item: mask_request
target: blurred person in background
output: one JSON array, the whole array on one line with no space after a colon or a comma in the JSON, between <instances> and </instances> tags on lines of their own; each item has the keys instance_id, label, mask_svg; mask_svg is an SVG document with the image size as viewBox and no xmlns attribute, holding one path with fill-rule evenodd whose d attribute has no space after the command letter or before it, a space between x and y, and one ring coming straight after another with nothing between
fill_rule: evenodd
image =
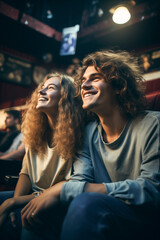
<instances>
[{"instance_id":1,"label":"blurred person in background","mask_svg":"<svg viewBox=\"0 0 160 240\"><path fill-rule=\"evenodd\" d=\"M25 147L23 142L22 141L23 136L19 129L20 123L21 125L21 115L20 111L16 110L9 110L5 111L6 116L5 121L5 129L4 131L0 131L0 159L22 159L25 153Z\"/></svg>"}]
</instances>

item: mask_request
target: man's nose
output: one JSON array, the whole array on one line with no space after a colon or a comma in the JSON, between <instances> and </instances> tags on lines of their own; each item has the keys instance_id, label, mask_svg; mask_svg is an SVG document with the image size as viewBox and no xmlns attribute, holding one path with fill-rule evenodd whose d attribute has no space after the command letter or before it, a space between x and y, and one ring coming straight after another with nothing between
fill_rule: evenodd
<instances>
[{"instance_id":1,"label":"man's nose","mask_svg":"<svg viewBox=\"0 0 160 240\"><path fill-rule=\"evenodd\" d=\"M81 85L81 89L87 89L91 88L91 85L89 80L85 80Z\"/></svg>"}]
</instances>

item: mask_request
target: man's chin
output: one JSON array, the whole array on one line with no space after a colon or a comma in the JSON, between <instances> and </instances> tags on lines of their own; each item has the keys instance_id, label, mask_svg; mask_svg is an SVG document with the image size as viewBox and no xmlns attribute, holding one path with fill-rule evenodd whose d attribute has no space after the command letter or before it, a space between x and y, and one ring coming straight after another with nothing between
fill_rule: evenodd
<instances>
[{"instance_id":1,"label":"man's chin","mask_svg":"<svg viewBox=\"0 0 160 240\"><path fill-rule=\"evenodd\" d=\"M83 104L82 106L84 110L91 111L93 110L95 105L94 104L86 105L88 104Z\"/></svg>"},{"instance_id":2,"label":"man's chin","mask_svg":"<svg viewBox=\"0 0 160 240\"><path fill-rule=\"evenodd\" d=\"M88 110L89 106L84 104L83 103L82 107L84 110Z\"/></svg>"}]
</instances>

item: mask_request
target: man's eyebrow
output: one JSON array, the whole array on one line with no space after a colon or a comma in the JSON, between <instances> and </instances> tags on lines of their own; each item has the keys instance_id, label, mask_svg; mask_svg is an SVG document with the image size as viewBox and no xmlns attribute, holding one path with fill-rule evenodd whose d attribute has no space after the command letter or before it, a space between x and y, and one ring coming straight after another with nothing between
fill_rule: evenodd
<instances>
[{"instance_id":1,"label":"man's eyebrow","mask_svg":"<svg viewBox=\"0 0 160 240\"><path fill-rule=\"evenodd\" d=\"M95 73L91 74L91 77L94 77L98 75L99 76L104 76L100 73Z\"/></svg>"},{"instance_id":2,"label":"man's eyebrow","mask_svg":"<svg viewBox=\"0 0 160 240\"><path fill-rule=\"evenodd\" d=\"M103 74L99 73L92 73L90 76L90 78L97 76L103 76ZM83 76L81 80L83 80L87 78Z\"/></svg>"}]
</instances>

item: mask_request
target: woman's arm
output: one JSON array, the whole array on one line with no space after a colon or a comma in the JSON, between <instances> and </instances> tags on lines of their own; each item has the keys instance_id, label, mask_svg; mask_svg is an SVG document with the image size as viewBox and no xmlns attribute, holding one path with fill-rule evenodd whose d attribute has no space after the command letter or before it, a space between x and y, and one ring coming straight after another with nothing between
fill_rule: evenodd
<instances>
[{"instance_id":1,"label":"woman's arm","mask_svg":"<svg viewBox=\"0 0 160 240\"><path fill-rule=\"evenodd\" d=\"M20 174L19 179L16 186L14 194L14 197L19 196L26 195L31 193L32 186L31 181L28 175L24 174Z\"/></svg>"},{"instance_id":2,"label":"woman's arm","mask_svg":"<svg viewBox=\"0 0 160 240\"><path fill-rule=\"evenodd\" d=\"M15 215L13 211L18 208L25 206L30 200L34 198L34 195L30 194L31 190L31 182L29 176L24 174L21 174L17 183L15 191L14 196L13 198L10 198L3 202L3 203L0 207L0 227L1 227L8 216L9 215L10 215L12 224L15 225Z\"/></svg>"}]
</instances>

